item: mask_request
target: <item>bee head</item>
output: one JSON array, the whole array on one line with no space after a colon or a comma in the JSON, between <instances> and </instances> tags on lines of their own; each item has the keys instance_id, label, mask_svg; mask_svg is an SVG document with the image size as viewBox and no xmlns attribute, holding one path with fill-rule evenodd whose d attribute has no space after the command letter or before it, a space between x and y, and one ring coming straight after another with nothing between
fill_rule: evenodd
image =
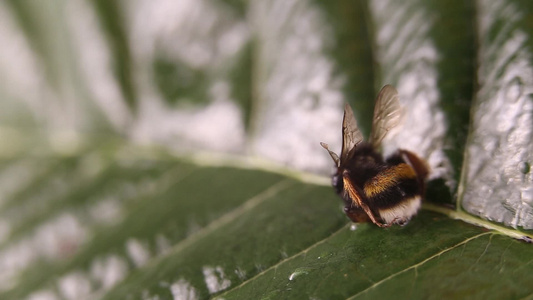
<instances>
[{"instance_id":1,"label":"bee head","mask_svg":"<svg viewBox=\"0 0 533 300\"><path fill-rule=\"evenodd\" d=\"M341 175L340 175L338 171L337 173L333 174L331 178L331 183L337 193L338 194L340 194L342 192L343 188L343 179Z\"/></svg>"}]
</instances>

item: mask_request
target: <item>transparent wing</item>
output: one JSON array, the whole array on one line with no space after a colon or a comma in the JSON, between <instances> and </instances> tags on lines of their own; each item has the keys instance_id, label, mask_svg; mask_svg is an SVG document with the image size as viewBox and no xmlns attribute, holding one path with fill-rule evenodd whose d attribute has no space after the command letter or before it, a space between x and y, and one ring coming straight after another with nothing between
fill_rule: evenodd
<instances>
[{"instance_id":1,"label":"transparent wing","mask_svg":"<svg viewBox=\"0 0 533 300\"><path fill-rule=\"evenodd\" d=\"M390 85L385 85L380 91L376 100L373 119L372 130L370 138L370 142L376 150L378 149L382 141L388 132L391 129L399 124L402 112L401 106L399 102L399 98L397 90Z\"/></svg>"},{"instance_id":2,"label":"transparent wing","mask_svg":"<svg viewBox=\"0 0 533 300\"><path fill-rule=\"evenodd\" d=\"M358 127L352 110L349 104L345 104L343 123L343 136L342 149L340 161L341 164L347 160L350 152L355 146L363 140L363 136Z\"/></svg>"}]
</instances>

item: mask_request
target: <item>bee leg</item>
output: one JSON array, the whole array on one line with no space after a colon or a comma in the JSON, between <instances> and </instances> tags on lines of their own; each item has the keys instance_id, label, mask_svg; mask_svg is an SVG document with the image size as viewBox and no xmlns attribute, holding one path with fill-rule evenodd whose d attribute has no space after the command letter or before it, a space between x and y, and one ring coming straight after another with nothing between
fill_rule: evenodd
<instances>
[{"instance_id":1,"label":"bee leg","mask_svg":"<svg viewBox=\"0 0 533 300\"><path fill-rule=\"evenodd\" d=\"M382 227L386 224L381 223L370 208L367 202L368 202L364 195L364 192L359 189L356 185L353 185L349 177L349 173L345 170L342 175L343 175L343 183L344 189L348 198L352 202L347 207L351 207L353 206L362 209L373 223L381 227Z\"/></svg>"},{"instance_id":2,"label":"bee leg","mask_svg":"<svg viewBox=\"0 0 533 300\"><path fill-rule=\"evenodd\" d=\"M409 220L404 219L404 218L397 217L390 223L392 224L396 224L402 226L402 227L408 224Z\"/></svg>"},{"instance_id":3,"label":"bee leg","mask_svg":"<svg viewBox=\"0 0 533 300\"><path fill-rule=\"evenodd\" d=\"M387 224L383 223L377 218L376 217L370 208L366 203L362 202L361 203L360 202L362 211L363 210L367 217L371 221L375 224L380 227L390 227L390 224Z\"/></svg>"},{"instance_id":4,"label":"bee leg","mask_svg":"<svg viewBox=\"0 0 533 300\"><path fill-rule=\"evenodd\" d=\"M397 224L401 226L402 226L402 227L407 225L409 222L408 220L403 220Z\"/></svg>"},{"instance_id":5,"label":"bee leg","mask_svg":"<svg viewBox=\"0 0 533 300\"><path fill-rule=\"evenodd\" d=\"M395 224L402 226L402 227L408 224L408 220L406 220L402 218L396 217L398 218L393 219L390 223L386 223L380 224L377 223L375 224L382 228L388 228Z\"/></svg>"},{"instance_id":6,"label":"bee leg","mask_svg":"<svg viewBox=\"0 0 533 300\"><path fill-rule=\"evenodd\" d=\"M394 221L390 223L374 223L378 226L382 228L387 228L391 227L394 223Z\"/></svg>"}]
</instances>

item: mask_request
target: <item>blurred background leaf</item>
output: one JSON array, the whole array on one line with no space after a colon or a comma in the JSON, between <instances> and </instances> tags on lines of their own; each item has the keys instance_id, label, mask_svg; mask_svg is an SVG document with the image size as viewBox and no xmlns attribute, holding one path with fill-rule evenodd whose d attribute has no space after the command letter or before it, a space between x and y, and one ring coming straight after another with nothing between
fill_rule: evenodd
<instances>
[{"instance_id":1,"label":"blurred background leaf","mask_svg":"<svg viewBox=\"0 0 533 300\"><path fill-rule=\"evenodd\" d=\"M248 1L230 0L40 1L0 1L0 282L0 299L208 299L328 299L401 297L410 299L435 297L522 298L532 295L530 265L533 255L530 242L533 236L533 180L530 169L533 158L533 58L532 54L533 4L524 0L477 1L383 0L356 1L288 0ZM400 147L414 152L427 160L432 170L424 210L405 227L381 229L369 224L350 226L341 209L341 202L328 185L331 161L318 142L327 142L334 149L340 149L343 102L351 103L363 133L369 135L375 93L387 82L397 87L405 111L401 127L388 135L383 148L385 155Z\"/></svg>"}]
</instances>

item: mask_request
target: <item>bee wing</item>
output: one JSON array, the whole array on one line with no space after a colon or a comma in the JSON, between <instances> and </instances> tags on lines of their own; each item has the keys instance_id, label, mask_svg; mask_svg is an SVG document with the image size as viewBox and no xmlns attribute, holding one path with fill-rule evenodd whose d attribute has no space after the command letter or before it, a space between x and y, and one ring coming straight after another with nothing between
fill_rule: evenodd
<instances>
[{"instance_id":1,"label":"bee wing","mask_svg":"<svg viewBox=\"0 0 533 300\"><path fill-rule=\"evenodd\" d=\"M356 120L354 116L353 111L348 103L345 104L343 123L343 136L342 149L340 161L341 163L346 162L349 156L350 151L359 143L363 140L363 136L361 132L358 128Z\"/></svg>"},{"instance_id":2,"label":"bee wing","mask_svg":"<svg viewBox=\"0 0 533 300\"><path fill-rule=\"evenodd\" d=\"M397 90L390 85L385 85L378 94L375 105L373 119L372 130L370 138L370 142L376 150L378 149L383 139L389 131L399 123L402 111Z\"/></svg>"}]
</instances>

